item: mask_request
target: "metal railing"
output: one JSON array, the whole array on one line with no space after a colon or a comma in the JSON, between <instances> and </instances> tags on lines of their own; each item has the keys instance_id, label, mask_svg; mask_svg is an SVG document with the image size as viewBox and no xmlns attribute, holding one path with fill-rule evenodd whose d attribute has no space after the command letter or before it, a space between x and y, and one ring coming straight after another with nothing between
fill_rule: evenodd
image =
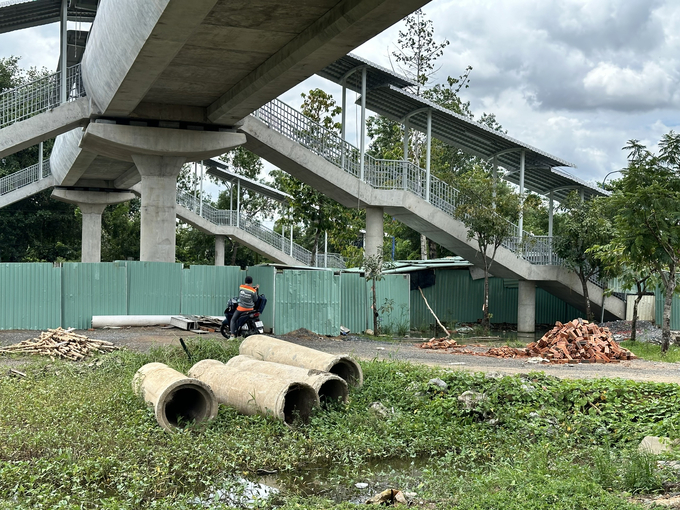
<instances>
[{"instance_id":1,"label":"metal railing","mask_svg":"<svg viewBox=\"0 0 680 510\"><path fill-rule=\"evenodd\" d=\"M258 109L253 115L273 129L337 166L354 177L360 177L360 150L330 131L279 100L274 100ZM377 159L365 154L364 165L364 181L376 189L405 190L427 200L426 171L411 162ZM508 222L511 235L502 245L532 264L547 264L560 265L561 259L552 252L552 239L523 231L521 238L518 225ZM459 204L460 191L434 176L430 177L429 203L453 217Z\"/></svg>"},{"instance_id":2,"label":"metal railing","mask_svg":"<svg viewBox=\"0 0 680 510\"><path fill-rule=\"evenodd\" d=\"M0 94L0 129L53 108L61 104L61 71L19 86ZM67 93L66 101L72 101L86 95L83 85L80 63L67 69L67 81L66 85Z\"/></svg>"},{"instance_id":3,"label":"metal railing","mask_svg":"<svg viewBox=\"0 0 680 510\"><path fill-rule=\"evenodd\" d=\"M29 167L0 178L0 196L7 194L33 183L37 182L43 178L48 177L51 173L50 164L49 159L44 159L42 167L42 176L41 173L41 165L37 163Z\"/></svg>"},{"instance_id":4,"label":"metal railing","mask_svg":"<svg viewBox=\"0 0 680 510\"><path fill-rule=\"evenodd\" d=\"M218 226L229 226L238 228L254 236L272 247L292 257L304 265L311 266L312 252L294 242L292 244L290 239L266 227L259 222L233 210L220 210L205 202L201 205L200 200L193 195L177 190L177 203L210 222ZM315 267L345 268L345 262L339 254L327 253L327 267L322 253L317 253Z\"/></svg>"}]
</instances>

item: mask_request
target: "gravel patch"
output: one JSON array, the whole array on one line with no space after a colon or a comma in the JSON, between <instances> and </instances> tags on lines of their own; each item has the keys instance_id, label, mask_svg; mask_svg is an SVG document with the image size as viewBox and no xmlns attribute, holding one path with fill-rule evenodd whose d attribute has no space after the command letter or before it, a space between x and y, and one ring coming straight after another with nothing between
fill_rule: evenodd
<instances>
[{"instance_id":1,"label":"gravel patch","mask_svg":"<svg viewBox=\"0 0 680 510\"><path fill-rule=\"evenodd\" d=\"M334 354L348 354L360 360L398 360L452 369L501 374L515 374L539 371L562 378L588 379L606 377L636 380L680 383L680 363L669 363L634 360L614 364L540 365L530 363L525 359L500 359L420 349L416 345L430 339L411 338L398 341L387 341L356 336L324 337L305 330L301 330L277 337L291 342ZM200 335L175 328L165 329L158 327L136 327L130 328L76 331L91 338L110 341L119 346L147 353L151 348L164 345L173 345L179 347L179 338L190 339L200 337L224 340L218 332ZM39 336L40 331L15 330L11 331L0 331L0 345L8 345ZM15 368L27 362L22 358L11 359L0 355L0 373L4 373L9 366Z\"/></svg>"}]
</instances>

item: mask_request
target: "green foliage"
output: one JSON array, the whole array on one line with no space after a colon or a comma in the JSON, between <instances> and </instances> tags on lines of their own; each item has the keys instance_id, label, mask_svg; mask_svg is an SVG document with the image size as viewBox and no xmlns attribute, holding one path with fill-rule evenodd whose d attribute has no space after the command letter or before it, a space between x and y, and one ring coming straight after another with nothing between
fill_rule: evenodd
<instances>
[{"instance_id":1,"label":"green foliage","mask_svg":"<svg viewBox=\"0 0 680 510\"><path fill-rule=\"evenodd\" d=\"M631 140L624 149L629 151L628 164L623 178L616 182L615 191L610 200L613 209L617 211L615 219L615 243L623 248L631 262L642 267L650 267L661 280L665 290L665 299L662 324L663 350L667 350L670 343L670 309L672 298L677 286L676 275L680 258L680 175L680 135L672 131L661 138L658 154L654 154L637 140Z\"/></svg>"},{"instance_id":2,"label":"green foliage","mask_svg":"<svg viewBox=\"0 0 680 510\"><path fill-rule=\"evenodd\" d=\"M332 487L373 479L379 462L387 466L398 459L413 459L419 467L389 477L399 488L417 492L419 499L436 508L587 509L634 508L609 490L656 491L660 480L650 469L653 464L633 452L644 435L679 437L680 390L677 385L607 380L562 381L539 373L496 379L460 371L440 370L398 362L363 362L365 386L351 391L349 402L316 413L307 426L290 427L267 417L243 416L223 406L214 422L168 434L157 425L152 410L133 394L130 382L137 368L150 361L163 362L184 373L196 361L207 358L225 361L238 353L238 343L211 339L189 341L192 362L179 347L156 349L146 354L123 351L100 357L100 364L35 361L22 368L27 378L0 377L0 426L4 432L0 448L0 507L28 508L188 508L195 497L205 498L234 475L256 478L257 469L277 470L284 481L290 476L277 503L287 508L349 508L323 499L327 487L308 498L304 479L321 470ZM469 410L457 397L470 389L486 396ZM367 410L372 402L381 402L389 411L385 418ZM435 376L449 384L446 392L427 383ZM609 445L610 460L596 457L603 445Z\"/></svg>"},{"instance_id":3,"label":"green foliage","mask_svg":"<svg viewBox=\"0 0 680 510\"><path fill-rule=\"evenodd\" d=\"M612 226L607 214L606 202L600 198L587 201L582 201L576 192L572 192L560 206L564 212L559 230L554 242L554 249L557 255L563 259L565 265L577 273L582 285L586 314L589 320L593 320L587 283L590 278L597 274L600 278L607 277L607 268L597 256L590 249L595 246L606 244L610 240L612 233Z\"/></svg>"},{"instance_id":4,"label":"green foliage","mask_svg":"<svg viewBox=\"0 0 680 510\"><path fill-rule=\"evenodd\" d=\"M653 343L632 341L628 340L620 343L621 346L632 351L637 357L650 361L660 361L672 363L676 363L680 362L680 346L676 345L670 345L668 349L664 352L661 346Z\"/></svg>"}]
</instances>

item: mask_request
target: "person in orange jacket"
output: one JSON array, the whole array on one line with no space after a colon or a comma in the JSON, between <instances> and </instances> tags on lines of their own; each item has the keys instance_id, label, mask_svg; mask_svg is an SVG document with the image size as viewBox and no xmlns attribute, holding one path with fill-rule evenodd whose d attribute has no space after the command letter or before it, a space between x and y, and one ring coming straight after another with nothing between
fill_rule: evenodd
<instances>
[{"instance_id":1,"label":"person in orange jacket","mask_svg":"<svg viewBox=\"0 0 680 510\"><path fill-rule=\"evenodd\" d=\"M239 287L238 306L232 317L230 324L230 340L235 338L235 334L238 328L239 318L242 314L253 310L258 296L259 285L252 285L253 281L252 276L246 276L244 284Z\"/></svg>"}]
</instances>

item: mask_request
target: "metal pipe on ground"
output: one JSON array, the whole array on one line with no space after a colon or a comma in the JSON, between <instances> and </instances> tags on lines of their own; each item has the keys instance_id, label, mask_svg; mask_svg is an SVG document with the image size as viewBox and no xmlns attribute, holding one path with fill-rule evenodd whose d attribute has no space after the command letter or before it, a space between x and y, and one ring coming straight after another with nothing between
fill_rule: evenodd
<instances>
[{"instance_id":1,"label":"metal pipe on ground","mask_svg":"<svg viewBox=\"0 0 680 510\"><path fill-rule=\"evenodd\" d=\"M307 423L314 407L319 406L319 398L315 390L307 384L260 373L242 371L233 367L229 367L216 360L202 360L194 365L189 371L189 376L199 379L211 387L217 398L218 402L235 408L238 412L248 415L260 414L274 417L290 424L297 418Z\"/></svg>"},{"instance_id":2,"label":"metal pipe on ground","mask_svg":"<svg viewBox=\"0 0 680 510\"><path fill-rule=\"evenodd\" d=\"M170 324L171 318L173 316L167 315L101 315L101 316L92 316L92 328L115 327L129 327L127 326L139 327Z\"/></svg>"},{"instance_id":3,"label":"metal pipe on ground","mask_svg":"<svg viewBox=\"0 0 680 510\"><path fill-rule=\"evenodd\" d=\"M211 388L205 383L199 380L188 377L162 363L150 363L141 367L136 373L132 381L133 391L155 409L154 413L157 421L164 429L171 431L176 428L182 428L192 422L198 423L216 418L218 408L218 402Z\"/></svg>"},{"instance_id":4,"label":"metal pipe on ground","mask_svg":"<svg viewBox=\"0 0 680 510\"><path fill-rule=\"evenodd\" d=\"M240 355L246 355L258 360L279 363L303 368L319 370L337 375L343 379L350 385L360 387L363 383L363 374L360 365L347 355L336 355L326 353L264 335L251 335L242 342L239 349Z\"/></svg>"},{"instance_id":5,"label":"metal pipe on ground","mask_svg":"<svg viewBox=\"0 0 680 510\"><path fill-rule=\"evenodd\" d=\"M310 385L318 395L321 404L328 402L340 400L347 403L348 395L348 387L346 381L337 375L314 369L308 369L277 363L257 360L245 355L241 355L231 358L225 366L240 370L270 375L296 382L302 382Z\"/></svg>"}]
</instances>

